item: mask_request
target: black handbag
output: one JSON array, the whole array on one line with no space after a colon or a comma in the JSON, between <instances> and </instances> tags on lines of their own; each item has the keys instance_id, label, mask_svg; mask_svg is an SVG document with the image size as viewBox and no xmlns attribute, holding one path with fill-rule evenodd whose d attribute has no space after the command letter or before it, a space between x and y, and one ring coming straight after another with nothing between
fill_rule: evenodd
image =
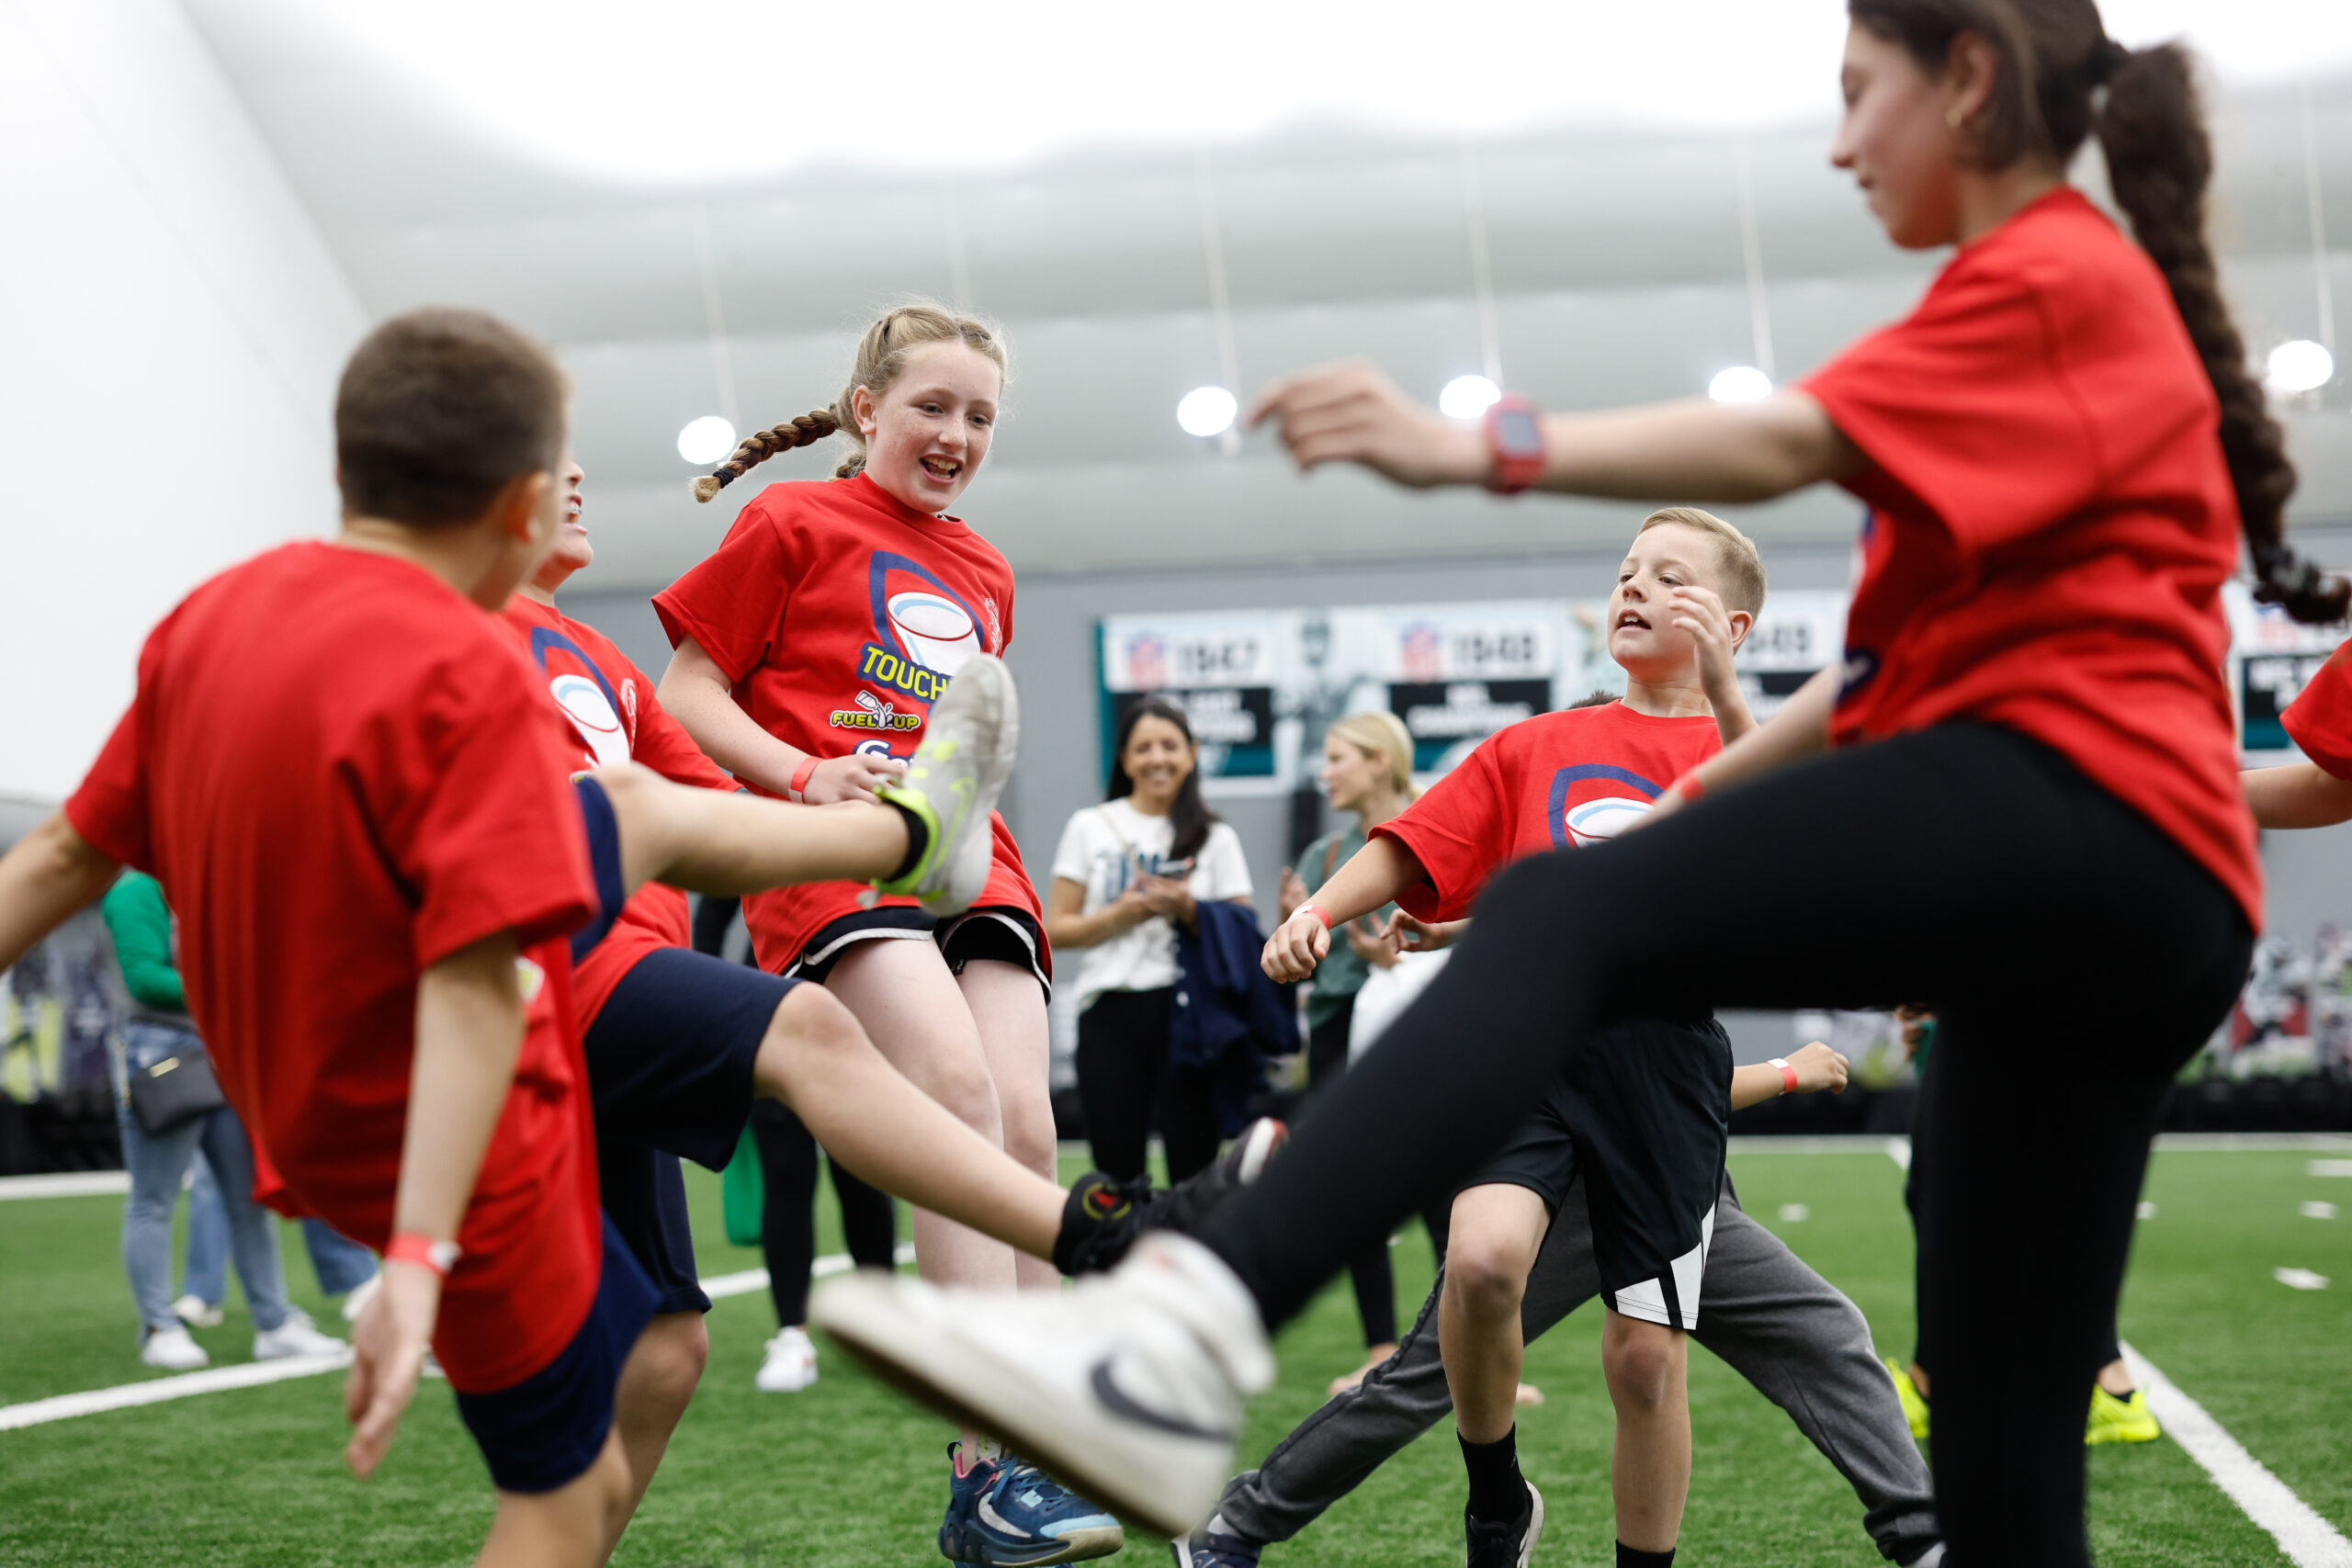
<instances>
[{"instance_id":1,"label":"black handbag","mask_svg":"<svg viewBox=\"0 0 2352 1568\"><path fill-rule=\"evenodd\" d=\"M175 1053L127 1076L130 1108L141 1129L152 1137L164 1134L197 1118L223 1108L227 1103L206 1052L199 1046Z\"/></svg>"}]
</instances>

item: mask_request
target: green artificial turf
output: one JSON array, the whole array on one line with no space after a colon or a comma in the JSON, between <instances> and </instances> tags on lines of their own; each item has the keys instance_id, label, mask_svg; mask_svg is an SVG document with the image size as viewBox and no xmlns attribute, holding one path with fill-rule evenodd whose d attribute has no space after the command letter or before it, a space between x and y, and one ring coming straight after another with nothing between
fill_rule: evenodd
<instances>
[{"instance_id":1,"label":"green artificial turf","mask_svg":"<svg viewBox=\"0 0 2352 1568\"><path fill-rule=\"evenodd\" d=\"M361 1485L341 1467L340 1379L324 1376L0 1432L0 1565L464 1563L481 1540L491 1509L487 1481L442 1382L424 1385L381 1474ZM2309 1154L2266 1151L2160 1155L2121 1322L2126 1337L2336 1528L2352 1532L2352 1181L2311 1176ZM710 1318L711 1368L616 1562L626 1568L934 1562L948 1429L865 1379L825 1346L820 1382L799 1395L760 1395L751 1384L774 1318L763 1292L720 1300ZM1875 1564L1852 1492L1780 1413L1702 1351L1690 1359L1695 1471L1679 1563ZM0 1202L0 1405L141 1377L117 1249L119 1198ZM1861 1305L1883 1350L1909 1351L1911 1245L1896 1167L1881 1152L1737 1155L1733 1172L1747 1205ZM1599 1314L1589 1307L1529 1350L1528 1374L1547 1398L1521 1420L1522 1466L1545 1493L1550 1521L1539 1563L1605 1565L1611 1561L1607 1469L1611 1421L1598 1367ZM2125 1568L2284 1563L2275 1546L2169 1441L2092 1452L2092 1527L2101 1562ZM1268 1552L1270 1565L1459 1563L1463 1483L1450 1424L1441 1424L1295 1540ZM1251 1406L1240 1460L1251 1463L1319 1401L1324 1383L1359 1357L1352 1303L1341 1282L1283 1336L1281 1380ZM716 1179L690 1171L703 1272L712 1276L757 1266L757 1253L720 1243ZM1401 1310L1410 1313L1430 1277L1427 1242L1413 1226L1396 1247ZM233 1300L228 1324L198 1335L222 1365L244 1359L251 1325ZM285 1248L297 1298L334 1326L290 1229ZM2329 1276L2326 1291L2292 1291L2271 1277L2282 1266ZM1164 1544L1136 1535L1125 1561L1166 1562ZM2343 1204L2343 1220L2307 1219L2299 1206L2313 1200ZM820 1247L839 1246L829 1202L820 1206Z\"/></svg>"}]
</instances>

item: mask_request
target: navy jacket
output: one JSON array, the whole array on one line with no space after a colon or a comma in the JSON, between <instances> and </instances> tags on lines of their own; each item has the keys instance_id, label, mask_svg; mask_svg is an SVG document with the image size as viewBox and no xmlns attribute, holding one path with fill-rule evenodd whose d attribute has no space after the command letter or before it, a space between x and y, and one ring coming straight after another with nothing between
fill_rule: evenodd
<instances>
[{"instance_id":1,"label":"navy jacket","mask_svg":"<svg viewBox=\"0 0 2352 1568\"><path fill-rule=\"evenodd\" d=\"M1201 901L1193 930L1179 928L1177 984L1170 1046L1170 1066L1213 1074L1222 1135L1234 1136L1246 1122L1248 1101L1263 1087L1266 1059L1297 1052L1299 1043L1292 995L1265 976L1258 964L1265 942L1253 909L1229 901Z\"/></svg>"}]
</instances>

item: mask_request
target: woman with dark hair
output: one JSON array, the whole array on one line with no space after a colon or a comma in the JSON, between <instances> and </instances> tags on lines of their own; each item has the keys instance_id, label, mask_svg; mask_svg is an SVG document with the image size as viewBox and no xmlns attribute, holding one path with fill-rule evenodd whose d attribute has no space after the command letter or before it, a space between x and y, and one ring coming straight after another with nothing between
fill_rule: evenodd
<instances>
[{"instance_id":1,"label":"woman with dark hair","mask_svg":"<svg viewBox=\"0 0 2352 1568\"><path fill-rule=\"evenodd\" d=\"M1148 696L1129 708L1117 726L1105 802L1074 814L1057 850L1047 906L1046 932L1056 948L1082 953L1075 989L1080 1012L1077 1063L1080 1094L1094 1160L1100 1169L1124 1181L1144 1174L1146 1145L1156 1118L1163 1138L1170 1182L1181 1181L1213 1160L1218 1145L1217 1105L1210 1075L1170 1066L1170 1037L1178 976L1178 927L1193 927L1201 901L1250 902L1253 886L1237 834L1206 807L1200 793L1197 747L1184 712L1167 699Z\"/></svg>"}]
</instances>

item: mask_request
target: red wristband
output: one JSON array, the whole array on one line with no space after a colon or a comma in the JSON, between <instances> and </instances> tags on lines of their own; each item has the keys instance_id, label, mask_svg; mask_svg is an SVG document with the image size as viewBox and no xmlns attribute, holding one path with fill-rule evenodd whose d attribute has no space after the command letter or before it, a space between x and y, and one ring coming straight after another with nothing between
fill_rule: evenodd
<instances>
[{"instance_id":1,"label":"red wristband","mask_svg":"<svg viewBox=\"0 0 2352 1568\"><path fill-rule=\"evenodd\" d=\"M810 779L820 760L812 754L805 756L795 771L789 782L787 793L790 800L796 803L804 803L804 793Z\"/></svg>"},{"instance_id":2,"label":"red wristband","mask_svg":"<svg viewBox=\"0 0 2352 1568\"><path fill-rule=\"evenodd\" d=\"M1304 910L1312 914L1317 919L1327 931L1332 930L1334 923L1332 918L1328 909L1318 904L1309 903L1299 907Z\"/></svg>"},{"instance_id":3,"label":"red wristband","mask_svg":"<svg viewBox=\"0 0 2352 1568\"><path fill-rule=\"evenodd\" d=\"M382 1255L386 1261L400 1261L424 1267L445 1280L460 1254L460 1249L455 1242L435 1240L418 1233L399 1233L391 1236Z\"/></svg>"},{"instance_id":4,"label":"red wristband","mask_svg":"<svg viewBox=\"0 0 2352 1568\"><path fill-rule=\"evenodd\" d=\"M1684 775L1673 786L1686 805L1695 802L1703 797L1706 792L1704 787L1694 773Z\"/></svg>"},{"instance_id":5,"label":"red wristband","mask_svg":"<svg viewBox=\"0 0 2352 1568\"><path fill-rule=\"evenodd\" d=\"M1799 1091L1799 1076L1796 1071L1785 1059L1772 1058L1767 1064L1780 1069L1784 1084L1784 1093L1792 1094Z\"/></svg>"}]
</instances>

